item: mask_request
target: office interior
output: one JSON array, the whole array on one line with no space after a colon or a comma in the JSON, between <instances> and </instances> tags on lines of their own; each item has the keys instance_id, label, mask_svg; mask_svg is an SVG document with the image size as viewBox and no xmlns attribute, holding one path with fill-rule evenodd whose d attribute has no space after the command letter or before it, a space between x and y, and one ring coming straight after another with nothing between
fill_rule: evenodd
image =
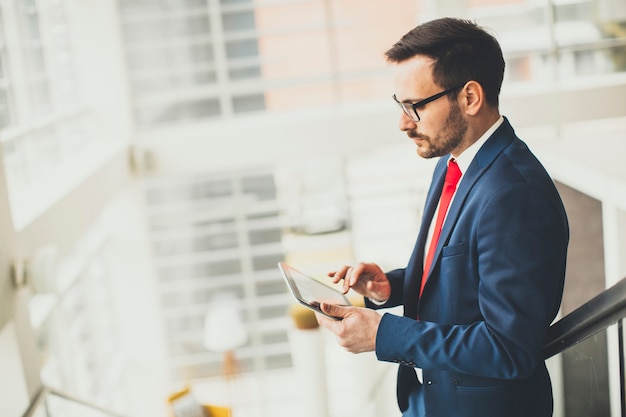
<instances>
[{"instance_id":1,"label":"office interior","mask_svg":"<svg viewBox=\"0 0 626 417\"><path fill-rule=\"evenodd\" d=\"M393 101L392 71L382 53L414 25L443 15L470 19L490 29L502 45L507 66L499 108L547 168L563 196L571 226L567 281L560 317L566 315L626 277L626 3L621 0L397 0L390 2L329 0L1 0L0 15L0 416L23 417L44 386L59 390L91 405L77 412L73 401L49 401L36 416L172 416L171 395L187 388L196 403L228 407L232 416L400 416L395 401L395 365L378 362L373 353L353 355L342 350L331 335L318 328L303 329L296 325L294 303L275 265L284 260L317 278L340 265L369 260L389 269L405 266L413 246L434 161L418 158L412 143L398 129L399 112ZM580 349L549 358L557 416L624 416L623 329L619 323L594 336Z\"/></svg>"}]
</instances>

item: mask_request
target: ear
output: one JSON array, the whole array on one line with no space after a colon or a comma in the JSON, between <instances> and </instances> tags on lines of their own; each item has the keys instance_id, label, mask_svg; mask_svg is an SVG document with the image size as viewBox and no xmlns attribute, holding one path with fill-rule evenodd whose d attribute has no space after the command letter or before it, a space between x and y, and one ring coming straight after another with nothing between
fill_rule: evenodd
<instances>
[{"instance_id":1,"label":"ear","mask_svg":"<svg viewBox=\"0 0 626 417\"><path fill-rule=\"evenodd\" d=\"M470 80L465 85L459 94L460 105L465 109L465 113L471 116L477 115L482 107L486 105L485 95L482 87L477 81Z\"/></svg>"}]
</instances>

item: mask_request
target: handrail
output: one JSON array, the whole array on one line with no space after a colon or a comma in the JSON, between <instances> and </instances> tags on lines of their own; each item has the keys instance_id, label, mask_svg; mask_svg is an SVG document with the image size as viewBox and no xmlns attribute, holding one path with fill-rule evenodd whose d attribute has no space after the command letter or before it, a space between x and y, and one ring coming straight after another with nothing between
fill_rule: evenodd
<instances>
[{"instance_id":1,"label":"handrail","mask_svg":"<svg viewBox=\"0 0 626 417\"><path fill-rule=\"evenodd\" d=\"M601 293L550 326L543 351L543 358L547 359L577 344L603 330L620 319L626 317L626 277L617 283ZM121 415L52 387L42 386L22 417L33 417L48 395L53 395L90 408L110 417L125 417Z\"/></svg>"},{"instance_id":2,"label":"handrail","mask_svg":"<svg viewBox=\"0 0 626 417\"><path fill-rule=\"evenodd\" d=\"M544 346L543 354L545 360L565 350L570 347L603 330L620 319L626 317L626 278L623 279L550 326Z\"/></svg>"},{"instance_id":3,"label":"handrail","mask_svg":"<svg viewBox=\"0 0 626 417\"><path fill-rule=\"evenodd\" d=\"M53 395L86 407L110 417L126 417L85 400L83 400L70 394L48 386L42 386L25 412L22 417L32 417L37 412L47 396ZM55 417L54 415L49 417Z\"/></svg>"}]
</instances>

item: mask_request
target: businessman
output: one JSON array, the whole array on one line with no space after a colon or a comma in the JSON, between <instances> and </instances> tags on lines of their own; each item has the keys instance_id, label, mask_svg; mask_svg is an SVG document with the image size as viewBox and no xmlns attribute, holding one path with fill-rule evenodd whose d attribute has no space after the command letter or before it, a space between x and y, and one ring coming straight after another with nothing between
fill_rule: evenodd
<instances>
[{"instance_id":1,"label":"businessman","mask_svg":"<svg viewBox=\"0 0 626 417\"><path fill-rule=\"evenodd\" d=\"M401 109L399 126L414 143L419 157L439 158L427 196L417 241L406 268L385 272L373 262L344 267L329 273L335 283L342 281L345 293L351 288L365 297L366 308L321 305L325 313L343 318L338 322L318 315L319 324L335 334L340 345L352 352L375 351L378 360L398 363L397 401L404 416L449 417L551 417L553 406L551 382L541 353L546 333L559 308L563 290L569 229L561 199L549 175L499 111L498 100L505 67L499 42L484 29L469 21L445 18L421 24L402 37L385 55L395 68L393 98ZM371 310L403 305L403 317Z\"/></svg>"}]
</instances>

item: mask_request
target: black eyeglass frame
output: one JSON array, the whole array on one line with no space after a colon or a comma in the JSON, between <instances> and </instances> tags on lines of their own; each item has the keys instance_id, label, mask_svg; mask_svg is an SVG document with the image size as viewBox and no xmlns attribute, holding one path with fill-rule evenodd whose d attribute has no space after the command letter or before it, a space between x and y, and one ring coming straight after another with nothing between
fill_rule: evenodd
<instances>
[{"instance_id":1,"label":"black eyeglass frame","mask_svg":"<svg viewBox=\"0 0 626 417\"><path fill-rule=\"evenodd\" d=\"M392 97L402 110L409 118L415 122L419 122L421 119L417 111L417 108L422 107L429 103L438 99L450 93L463 87L466 84L462 84L445 90L441 92L419 101L415 103L406 103L400 102L394 93ZM410 107L413 111L414 117L409 109Z\"/></svg>"}]
</instances>

